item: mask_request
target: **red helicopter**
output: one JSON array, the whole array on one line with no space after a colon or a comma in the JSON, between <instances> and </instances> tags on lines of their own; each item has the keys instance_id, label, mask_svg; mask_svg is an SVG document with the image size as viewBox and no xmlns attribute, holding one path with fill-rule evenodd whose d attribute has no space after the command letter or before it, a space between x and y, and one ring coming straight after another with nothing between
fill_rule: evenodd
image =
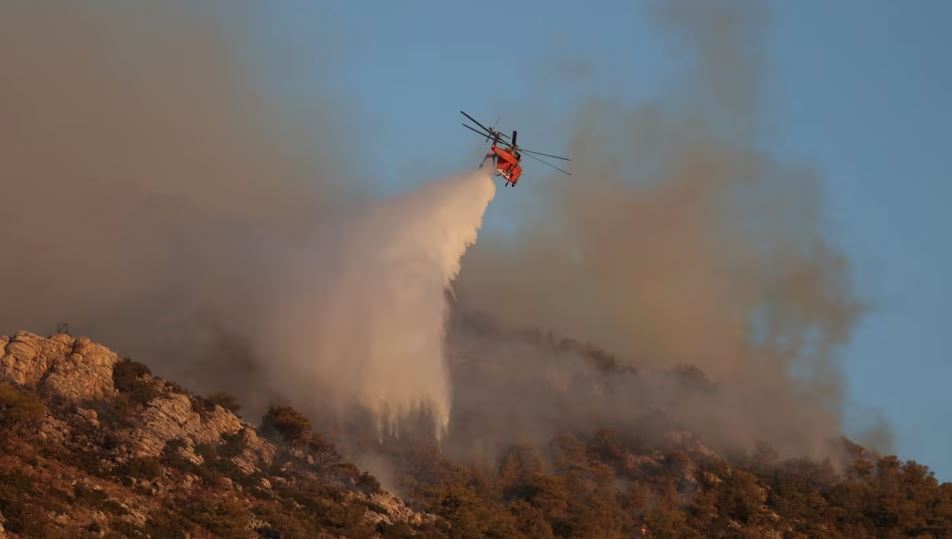
<instances>
[{"instance_id":1,"label":"red helicopter","mask_svg":"<svg viewBox=\"0 0 952 539\"><path fill-rule=\"evenodd\" d=\"M480 165L481 168L487 160L492 160L496 174L506 179L506 186L515 186L522 172L521 161L523 153L564 174L570 175L572 174L535 156L541 156L568 161L568 158L524 149L519 147L517 143L517 131L513 130L511 138L492 127L486 127L464 111L459 112L481 129L474 128L463 122L463 126L486 138L486 141L492 140L492 145L489 152L485 155Z\"/></svg>"}]
</instances>

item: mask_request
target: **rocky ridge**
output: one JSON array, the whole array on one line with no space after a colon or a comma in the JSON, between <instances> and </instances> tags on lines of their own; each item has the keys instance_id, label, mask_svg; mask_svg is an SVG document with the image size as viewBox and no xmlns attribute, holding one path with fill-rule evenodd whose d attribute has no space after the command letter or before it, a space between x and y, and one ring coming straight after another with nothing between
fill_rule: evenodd
<instances>
[{"instance_id":1,"label":"rocky ridge","mask_svg":"<svg viewBox=\"0 0 952 539\"><path fill-rule=\"evenodd\" d=\"M77 338L64 334L58 334L48 339L26 332L19 332L11 338L0 336L0 348L4 349L0 357L0 379L36 389L47 394L77 401L105 397L115 391L112 380L112 368L118 360L116 353L83 337Z\"/></svg>"},{"instance_id":2,"label":"rocky ridge","mask_svg":"<svg viewBox=\"0 0 952 539\"><path fill-rule=\"evenodd\" d=\"M149 369L85 338L59 334L47 338L21 331L12 337L0 337L0 516L0 537L101 537L105 536L172 537L373 537L399 529L401 535L414 535L423 527L435 525L435 517L415 511L395 495L382 491L372 477L359 471L316 435L305 430L293 439L272 432L267 436L220 404L192 394L150 373Z\"/></svg>"}]
</instances>

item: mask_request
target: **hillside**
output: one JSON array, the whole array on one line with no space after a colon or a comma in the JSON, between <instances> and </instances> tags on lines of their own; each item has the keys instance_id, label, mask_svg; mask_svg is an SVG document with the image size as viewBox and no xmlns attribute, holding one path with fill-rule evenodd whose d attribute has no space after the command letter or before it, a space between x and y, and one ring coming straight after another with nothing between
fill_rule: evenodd
<instances>
[{"instance_id":1,"label":"hillside","mask_svg":"<svg viewBox=\"0 0 952 539\"><path fill-rule=\"evenodd\" d=\"M635 432L604 429L561 433L542 444L509 446L492 462L451 461L433 440L418 435L386 440L378 449L392 467L392 482L403 498L382 490L375 478L356 469L291 407L271 407L257 428L236 416L237 403L227 394L199 397L150 373L149 369L88 340L61 334L46 338L23 332L0 342L0 536L11 537L584 537L952 537L952 484L939 484L924 465L875 455L844 439L842 462L782 460L766 444L748 456L721 456L694 434L677 428L660 415L654 421L664 436L644 437ZM600 351L585 349L583 355L602 372L634 376Z\"/></svg>"},{"instance_id":2,"label":"hillside","mask_svg":"<svg viewBox=\"0 0 952 539\"><path fill-rule=\"evenodd\" d=\"M224 394L212 399L192 395L168 381L153 376L145 366L123 358L88 339L59 334L47 339L23 331L11 338L0 337L0 518L6 537L362 537L427 529L435 518L411 510L398 498L380 490L376 481L347 462L308 428L307 420L289 408L271 408L260 430L239 419L230 409L237 406Z\"/></svg>"}]
</instances>

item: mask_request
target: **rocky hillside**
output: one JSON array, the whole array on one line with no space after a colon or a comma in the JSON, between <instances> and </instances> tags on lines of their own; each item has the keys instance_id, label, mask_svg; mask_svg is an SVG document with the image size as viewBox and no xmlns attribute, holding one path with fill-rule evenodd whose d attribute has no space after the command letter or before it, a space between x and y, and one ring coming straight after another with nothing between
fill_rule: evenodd
<instances>
[{"instance_id":1,"label":"rocky hillside","mask_svg":"<svg viewBox=\"0 0 952 539\"><path fill-rule=\"evenodd\" d=\"M0 537L391 537L438 533L436 517L412 510L397 497L381 490L375 479L344 460L310 428L306 419L290 408L271 408L260 431L235 415L236 403L225 394L203 399L151 374L149 369L86 339L60 334L47 338L24 332L0 340Z\"/></svg>"},{"instance_id":2,"label":"rocky hillside","mask_svg":"<svg viewBox=\"0 0 952 539\"><path fill-rule=\"evenodd\" d=\"M636 537L675 538L952 537L952 483L939 484L926 466L874 454L844 439L841 461L782 460L766 445L749 455L725 457L708 448L692 433L677 429L661 415L652 430L666 433L660 437L643 438L636 427L623 432L596 428L559 433L546 443L506 447L493 462L451 462L430 436L391 438L375 448L389 465L389 479L408 501L381 490L377 480L349 463L291 407L271 407L258 429L238 418L235 400L223 394L200 397L151 374L149 369L86 339L61 334L46 338L23 332L0 341L0 537L226 537L303 538L320 537L585 538L597 539ZM606 375L637 376L605 353L566 342L559 347L578 348L580 357Z\"/></svg>"}]
</instances>

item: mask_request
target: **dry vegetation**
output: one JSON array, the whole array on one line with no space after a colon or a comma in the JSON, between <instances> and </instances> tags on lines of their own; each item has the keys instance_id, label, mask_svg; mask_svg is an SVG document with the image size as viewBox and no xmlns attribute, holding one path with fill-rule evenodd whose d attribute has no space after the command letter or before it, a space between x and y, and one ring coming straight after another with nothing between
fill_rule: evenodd
<instances>
[{"instance_id":1,"label":"dry vegetation","mask_svg":"<svg viewBox=\"0 0 952 539\"><path fill-rule=\"evenodd\" d=\"M382 492L374 479L346 461L311 429L306 418L289 408L273 407L262 421L271 438L259 437L256 430L226 412L221 403L235 405L233 398L221 394L206 398L194 396L152 375L146 366L125 358L111 367L113 392L104 398L79 402L51 396L40 387L4 382L0 386L0 536L15 537L279 537L283 538L392 536L397 530L423 534L435 519L410 510L397 498ZM192 405L189 410L161 409L163 413L174 414L182 432L150 432L158 407L184 395ZM208 430L225 414L240 428L214 433L212 441L200 442L187 422L200 422ZM140 443L144 436L164 437L179 435L164 442L159 455L152 455ZM22 354L11 361L29 361L31 357ZM31 342L47 342L29 335Z\"/></svg>"},{"instance_id":2,"label":"dry vegetation","mask_svg":"<svg viewBox=\"0 0 952 539\"><path fill-rule=\"evenodd\" d=\"M768 447L742 462L729 462L674 447L647 451L635 441L621 439L604 430L588 440L567 434L554 439L547 448L513 447L493 471L463 467L439 460L433 452L419 452L406 459L406 482L415 499L423 500L425 508L453 524L447 532L451 537L564 537L615 538L643 536L673 538L736 537L841 537L845 538L882 537L952 537L952 483L939 484L925 466L892 457L874 457L844 440L855 461L849 468L837 474L829 462L777 461Z\"/></svg>"},{"instance_id":3,"label":"dry vegetation","mask_svg":"<svg viewBox=\"0 0 952 539\"><path fill-rule=\"evenodd\" d=\"M563 432L541 447L511 446L493 464L471 465L448 461L436 443L423 438L392 440L379 447L393 467L396 484L407 503L381 490L378 480L349 462L311 426L307 418L289 406L273 406L262 419L259 430L246 425L221 431L210 441L200 441L183 426L182 435L163 441L159 455L136 449L134 433L150 428L147 418L172 397L189 399L185 416L212 426L239 406L227 393L200 398L152 375L146 366L127 359L112 363L112 392L105 397L81 402L52 395L36 385L0 382L0 521L8 537L445 537L449 538L782 537L952 537L952 484L940 484L924 465L872 454L844 439L843 450L849 464L839 471L829 462L782 460L766 445L744 458L725 458L708 449L690 433L673 431L661 442L604 429L593 434ZM53 343L31 336L34 343Z\"/></svg>"}]
</instances>

